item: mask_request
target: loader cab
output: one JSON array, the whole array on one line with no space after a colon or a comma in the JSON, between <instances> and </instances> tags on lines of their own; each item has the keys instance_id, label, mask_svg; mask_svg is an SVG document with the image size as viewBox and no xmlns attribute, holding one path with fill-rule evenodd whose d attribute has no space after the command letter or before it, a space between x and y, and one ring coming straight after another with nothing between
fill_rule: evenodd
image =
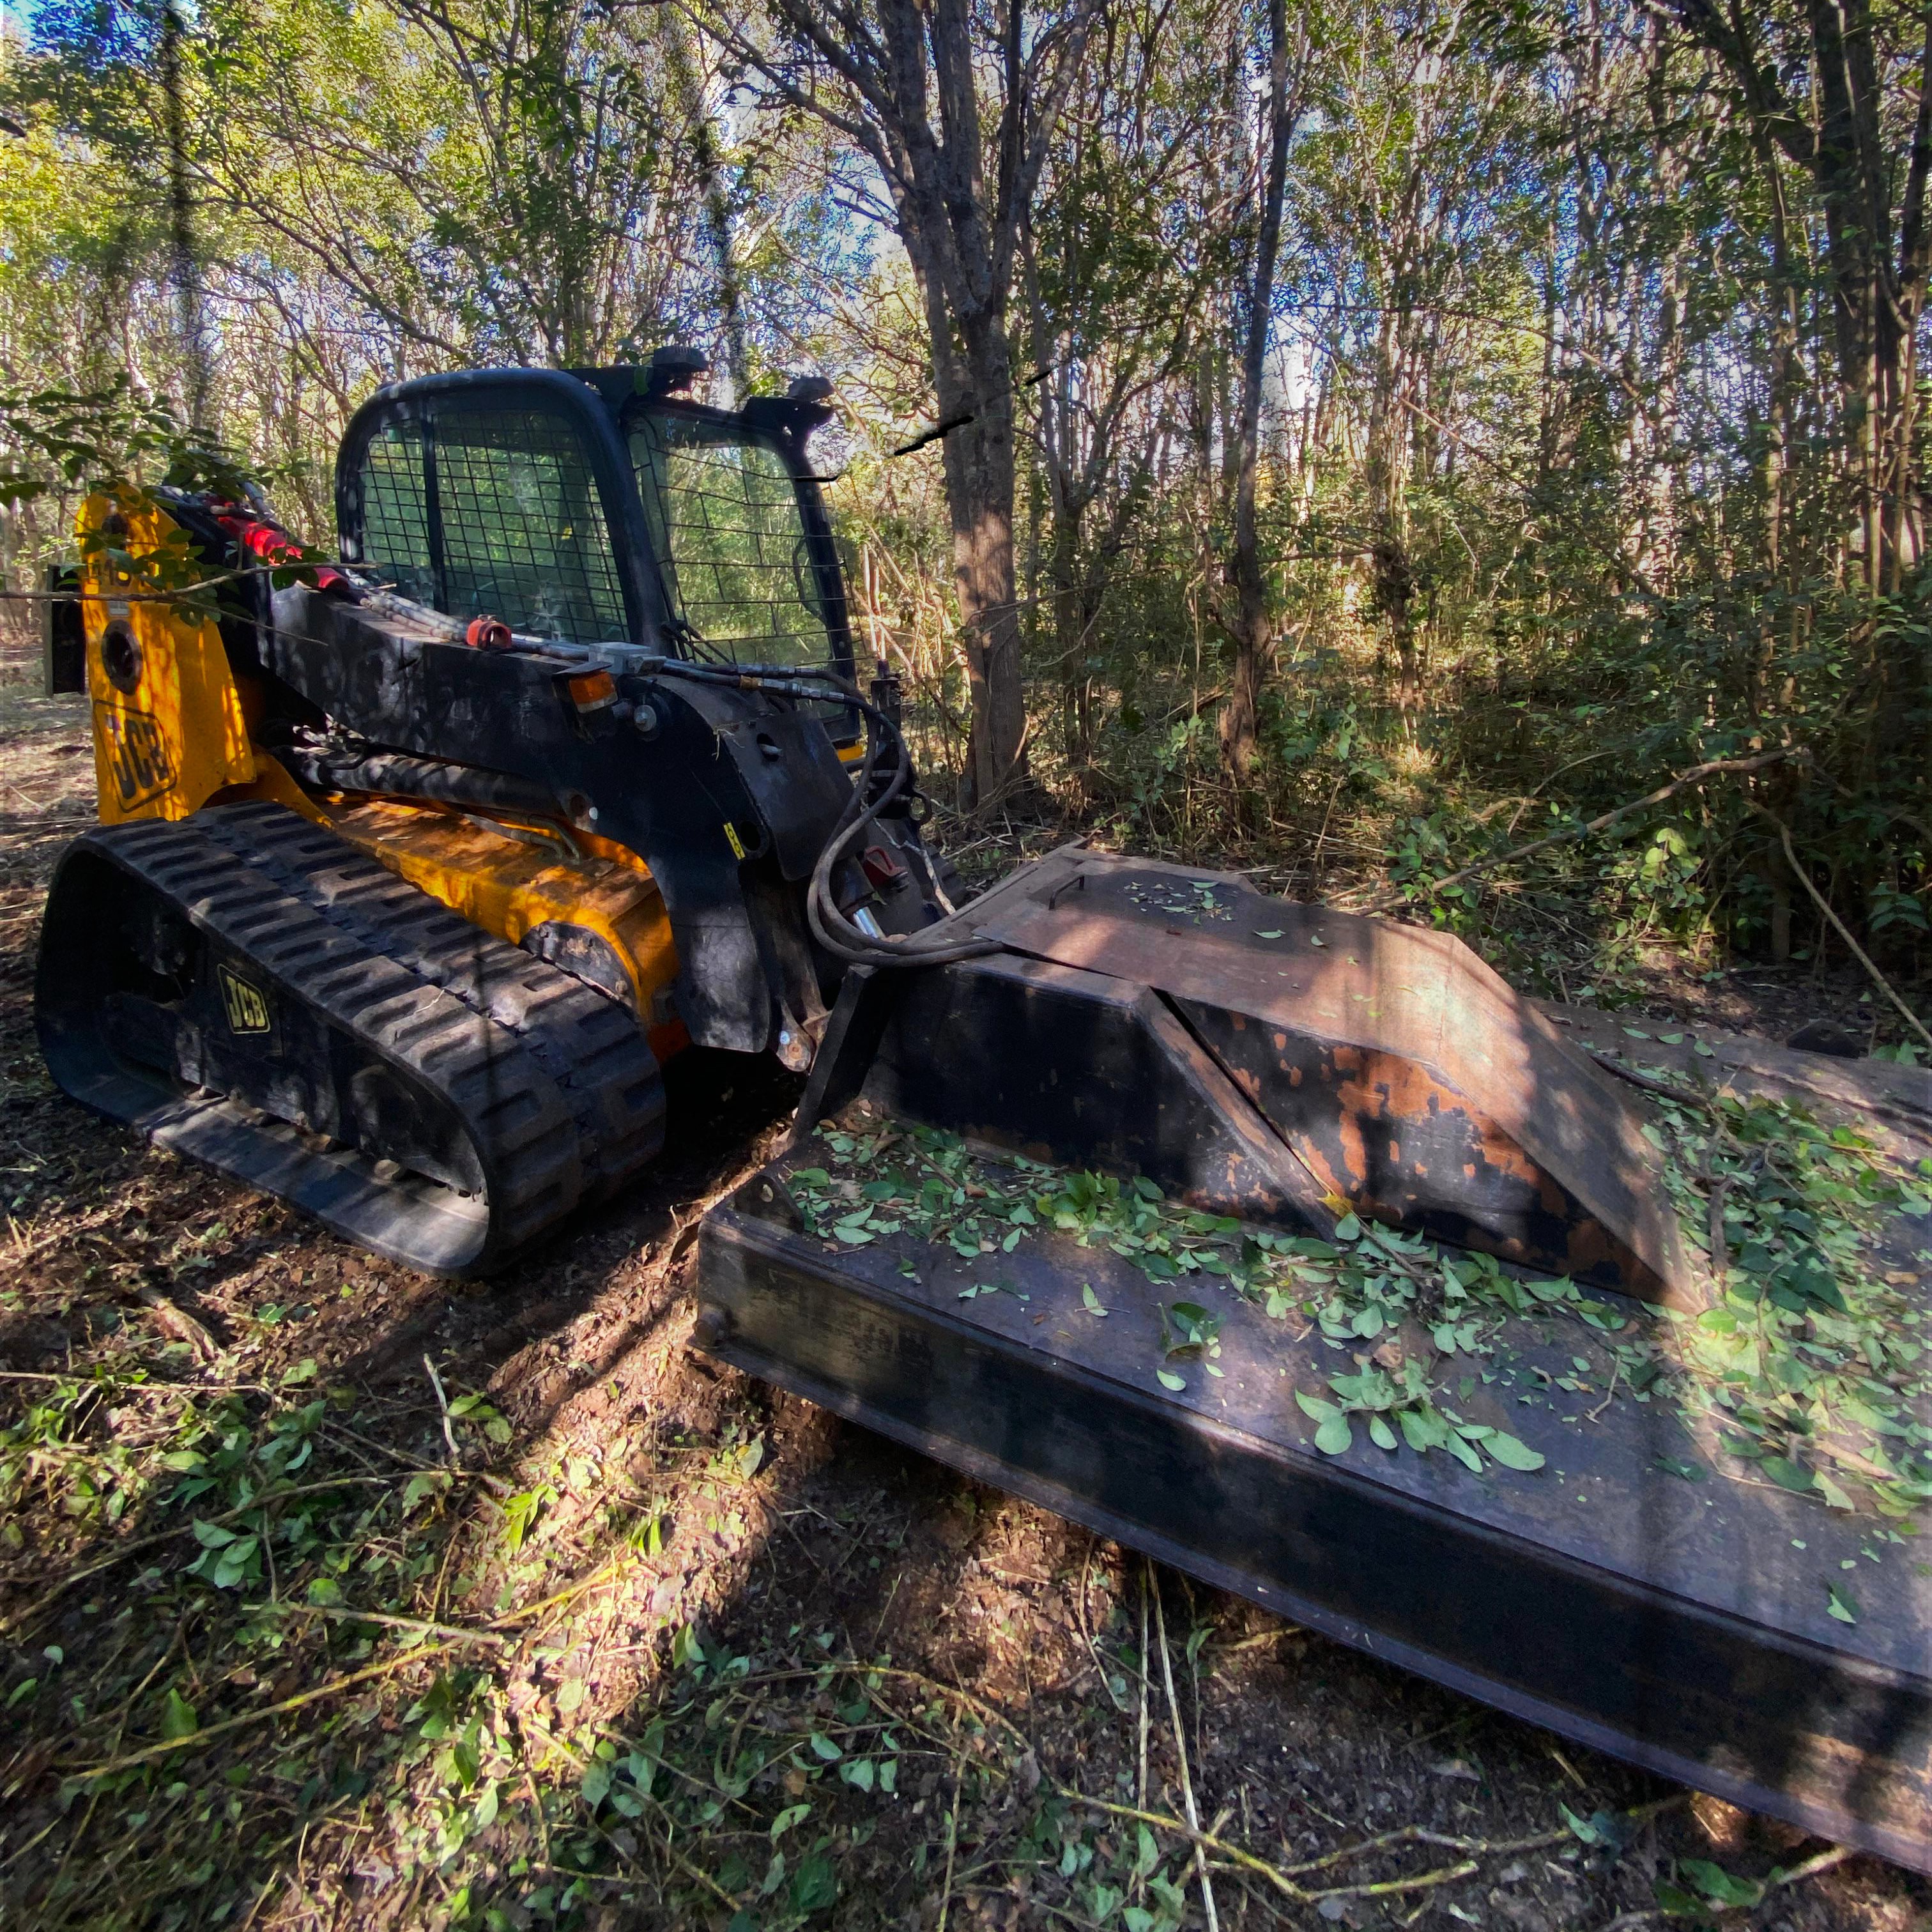
<instances>
[{"instance_id":1,"label":"loader cab","mask_svg":"<svg viewBox=\"0 0 1932 1932\"><path fill-rule=\"evenodd\" d=\"M338 512L344 561L404 596L458 618L493 615L518 633L577 644L620 644L712 662L826 665L853 676L853 646L836 549L806 447L812 430L830 417L830 385L812 378L728 412L695 402L688 392L706 364L697 351L670 349L643 368L470 372L418 379L378 392L351 422L338 461Z\"/></svg>"}]
</instances>

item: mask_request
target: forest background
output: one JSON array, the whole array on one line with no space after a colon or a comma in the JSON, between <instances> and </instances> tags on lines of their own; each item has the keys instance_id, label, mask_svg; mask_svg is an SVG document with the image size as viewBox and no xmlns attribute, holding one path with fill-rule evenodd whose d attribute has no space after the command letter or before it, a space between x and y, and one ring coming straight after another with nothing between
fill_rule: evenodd
<instances>
[{"instance_id":1,"label":"forest background","mask_svg":"<svg viewBox=\"0 0 1932 1932\"><path fill-rule=\"evenodd\" d=\"M1878 0L1058 0L1028 12L1013 0L50 0L8 26L0 106L0 454L14 498L0 560L16 593L66 550L81 469L61 453L165 445L178 428L236 450L305 538L331 541L332 452L347 416L381 382L465 364L610 363L675 340L707 349L714 400L820 371L836 379L841 416L818 446L868 644L907 680L922 766L962 851L993 826L1088 826L1109 843L1254 868L1267 884L1453 925L1532 991L1616 1004L1657 952L1714 976L1728 956L1822 970L1861 946L1870 972L1909 990L1932 956L1932 580L1922 565L1930 14ZM1877 986L1863 1043L1922 1041ZM1586 835L1592 820L1654 790L1668 794Z\"/></svg>"}]
</instances>

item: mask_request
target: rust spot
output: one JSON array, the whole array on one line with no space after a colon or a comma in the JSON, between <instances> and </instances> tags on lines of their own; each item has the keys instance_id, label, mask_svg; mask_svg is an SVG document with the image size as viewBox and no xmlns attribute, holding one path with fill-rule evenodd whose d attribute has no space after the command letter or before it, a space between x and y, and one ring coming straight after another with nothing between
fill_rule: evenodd
<instances>
[{"instance_id":1,"label":"rust spot","mask_svg":"<svg viewBox=\"0 0 1932 1932\"><path fill-rule=\"evenodd\" d=\"M1388 1157L1391 1163L1399 1163L1401 1158L1400 1142L1392 1138L1388 1143Z\"/></svg>"},{"instance_id":2,"label":"rust spot","mask_svg":"<svg viewBox=\"0 0 1932 1932\"><path fill-rule=\"evenodd\" d=\"M1274 1043L1277 1052L1285 1052L1288 1044L1288 1036L1285 1032L1277 1030L1274 1035Z\"/></svg>"},{"instance_id":3,"label":"rust spot","mask_svg":"<svg viewBox=\"0 0 1932 1932\"><path fill-rule=\"evenodd\" d=\"M1606 1264L1616 1267L1618 1274L1626 1278L1648 1276L1650 1272L1629 1256L1617 1254L1600 1222L1586 1218L1576 1220L1569 1229L1565 1252L1573 1274L1586 1274Z\"/></svg>"},{"instance_id":4,"label":"rust spot","mask_svg":"<svg viewBox=\"0 0 1932 1932\"><path fill-rule=\"evenodd\" d=\"M1289 1082L1292 1088L1299 1088L1303 1078L1303 1070L1298 1065L1290 1069Z\"/></svg>"}]
</instances>

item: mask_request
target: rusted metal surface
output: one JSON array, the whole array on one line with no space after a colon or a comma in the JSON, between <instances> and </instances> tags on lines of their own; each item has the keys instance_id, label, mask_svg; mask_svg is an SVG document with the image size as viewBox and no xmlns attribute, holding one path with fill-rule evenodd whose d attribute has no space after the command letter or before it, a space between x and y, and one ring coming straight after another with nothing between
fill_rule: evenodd
<instances>
[{"instance_id":1,"label":"rusted metal surface","mask_svg":"<svg viewBox=\"0 0 1932 1932\"><path fill-rule=\"evenodd\" d=\"M1239 878L1068 849L1022 870L967 910L961 920L1021 954L1152 989L1239 1088L1323 1194L1367 1215L1528 1265L1676 1306L1702 1305L1701 1274L1682 1244L1639 1112L1616 1082L1452 936L1262 896Z\"/></svg>"}]
</instances>

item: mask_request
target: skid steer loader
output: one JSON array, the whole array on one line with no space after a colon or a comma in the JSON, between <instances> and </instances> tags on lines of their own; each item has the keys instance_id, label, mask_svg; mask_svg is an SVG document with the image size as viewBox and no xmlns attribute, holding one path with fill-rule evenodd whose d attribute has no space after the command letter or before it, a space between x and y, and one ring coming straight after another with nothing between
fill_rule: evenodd
<instances>
[{"instance_id":1,"label":"skid steer loader","mask_svg":"<svg viewBox=\"0 0 1932 1932\"><path fill-rule=\"evenodd\" d=\"M1238 878L1066 848L972 898L932 846L886 667L860 684L838 557L807 446L832 409L818 379L724 412L693 399L701 356L672 349L640 368L452 374L382 389L350 422L338 460L340 562L286 580L291 542L260 499L162 490L134 508L90 499L79 599L50 622L49 684L91 699L100 820L62 860L41 931L36 1017L47 1065L69 1095L415 1268L484 1274L636 1176L664 1142L663 1063L692 1044L776 1058L806 1078L790 1148L709 1216L699 1244L698 1342L722 1358L1309 1625L1642 1765L1924 1866L1932 1768L1925 1590L1904 1559L1862 1581L1865 1615L1835 1620L1792 1550L1852 1547L1868 1527L1764 1484L1709 1492L1670 1475L1685 1424L1664 1404L1607 1403L1588 1424L1511 1408L1421 1341L1482 1298L1521 1315L1525 1374L1588 1333L1691 1320L1713 1300L1708 1255L1686 1234L1642 1099L1451 937L1263 896ZM134 560L184 539L224 586L218 616L146 590ZM1306 1292L1346 1262L1376 1311L1320 1311ZM1916 1132L1916 1089L1892 1108Z\"/></svg>"}]
</instances>

